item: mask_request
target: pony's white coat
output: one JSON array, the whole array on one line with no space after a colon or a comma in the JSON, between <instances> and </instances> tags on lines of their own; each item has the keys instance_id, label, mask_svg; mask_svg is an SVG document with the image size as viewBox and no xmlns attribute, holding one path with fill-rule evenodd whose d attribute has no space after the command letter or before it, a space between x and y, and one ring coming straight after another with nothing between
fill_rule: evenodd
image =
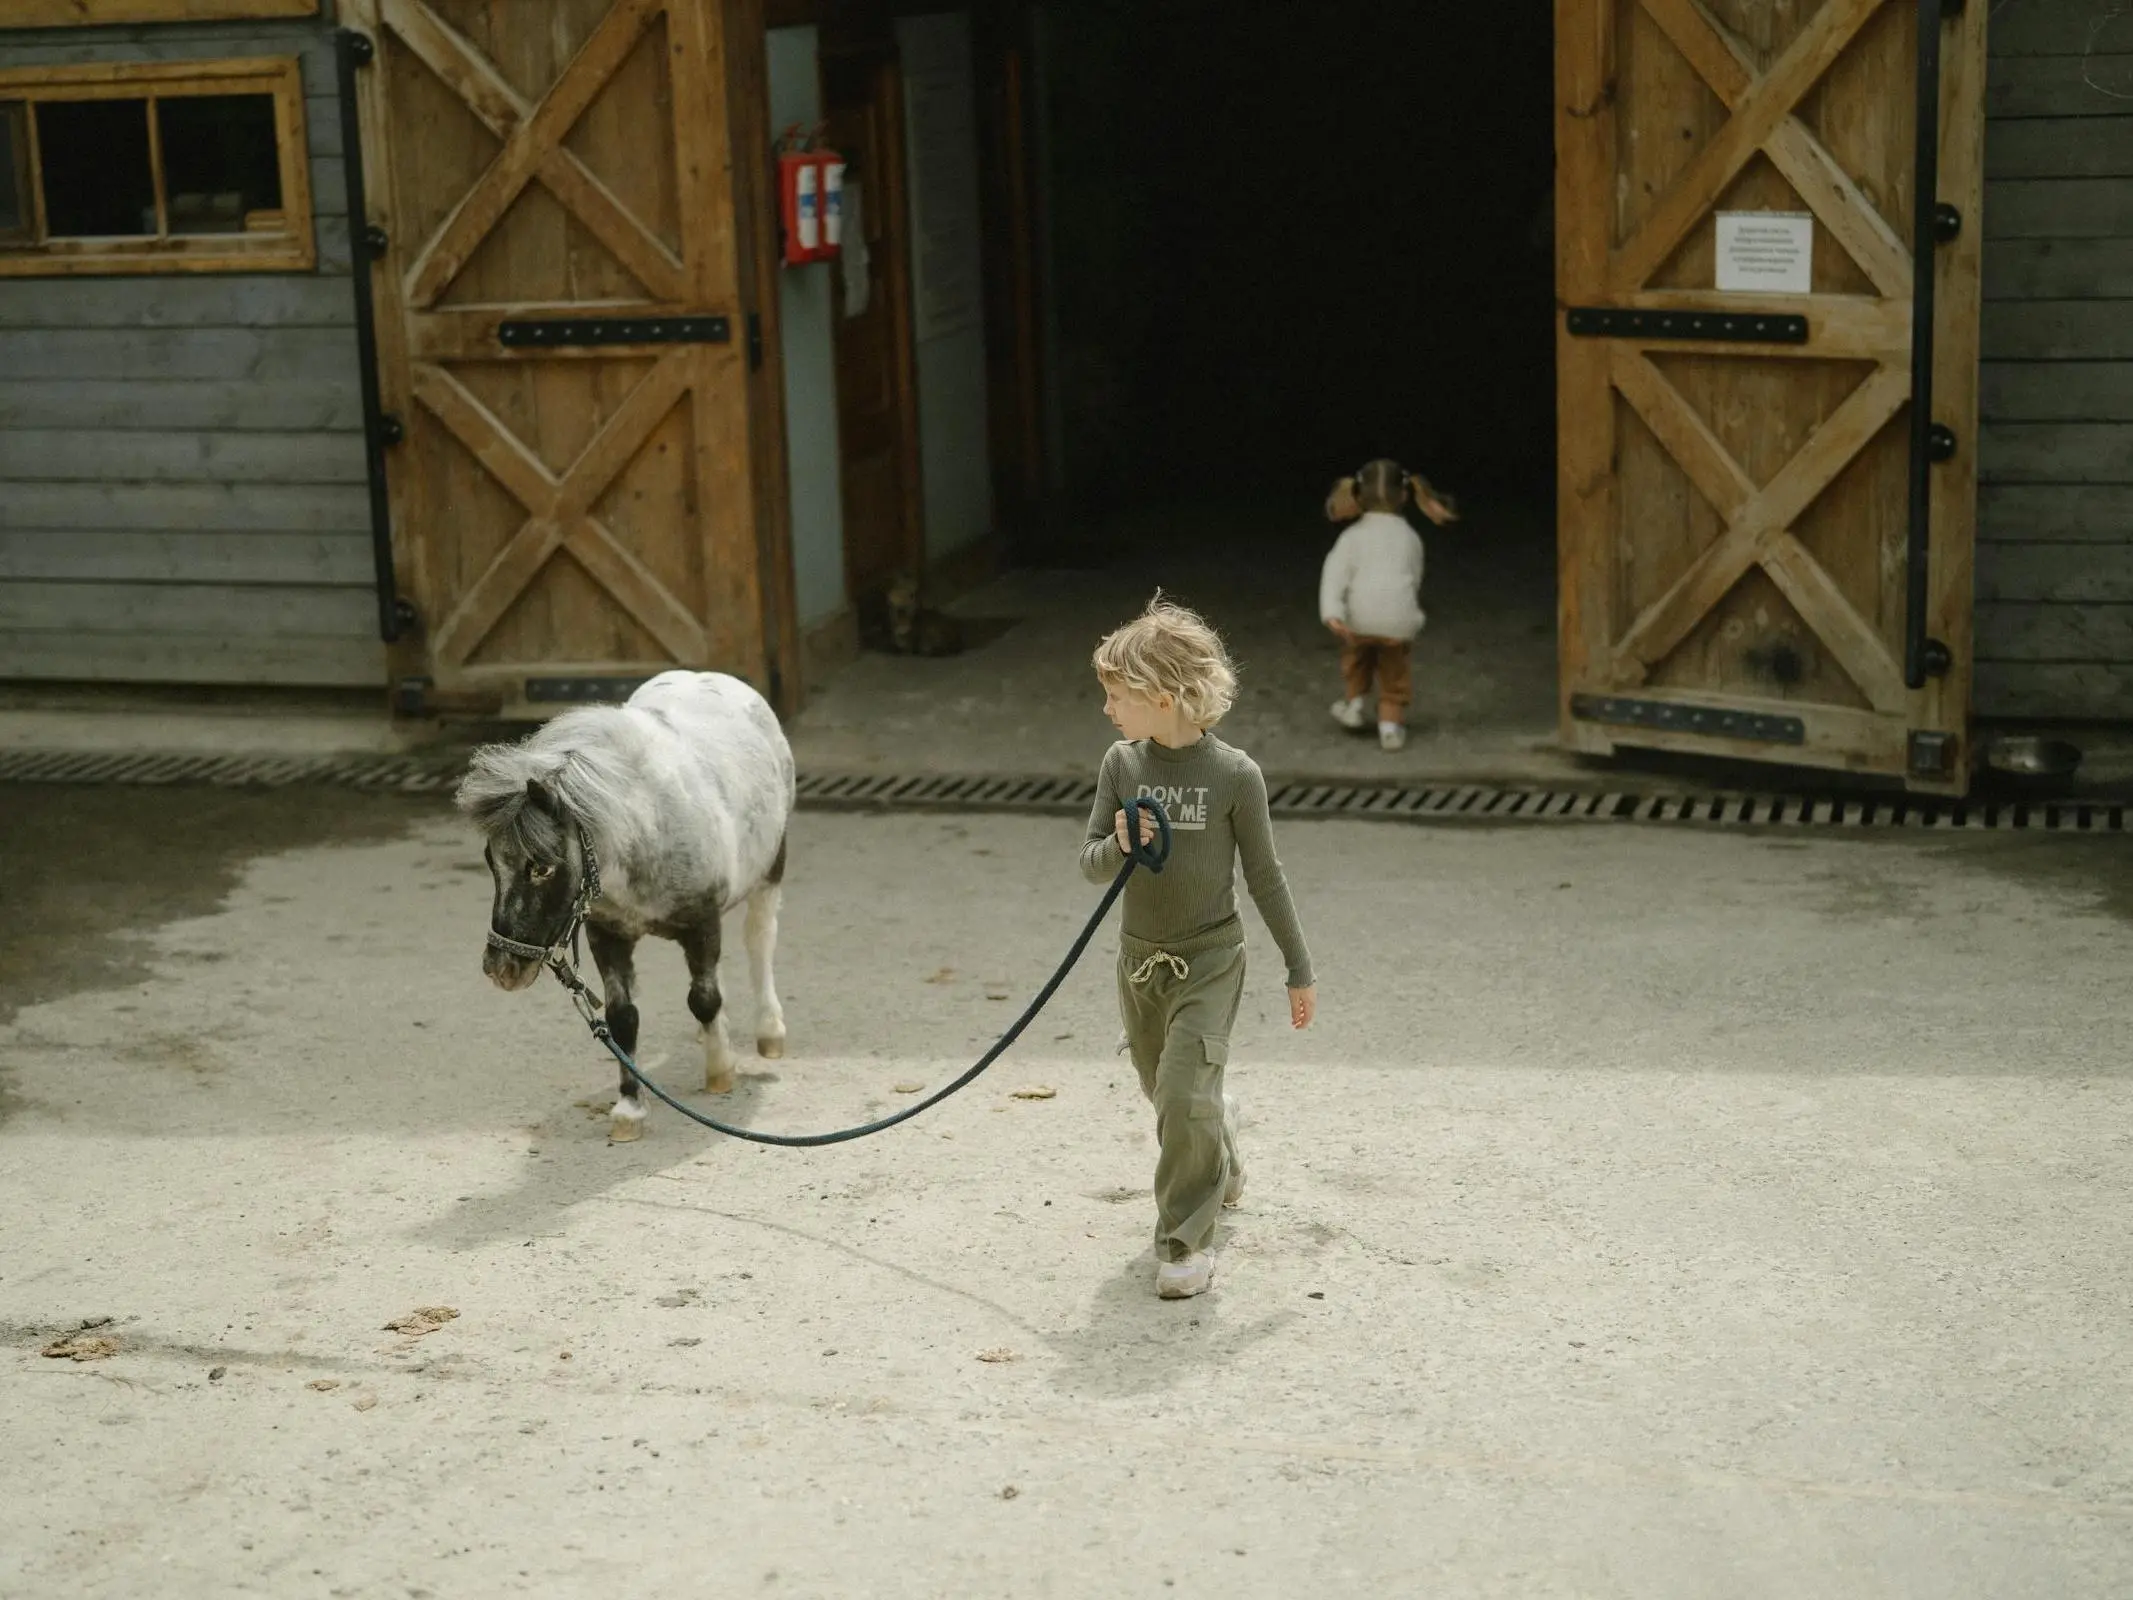
<instances>
[{"instance_id":1,"label":"pony's white coat","mask_svg":"<svg viewBox=\"0 0 2133 1600\"><path fill-rule=\"evenodd\" d=\"M795 779L792 753L772 709L748 684L725 674L670 671L647 681L622 706L584 708L560 715L518 745L491 746L477 752L461 791L461 805L478 815L502 813L523 799L529 779L546 784L591 837L601 877L600 919L636 937L690 914L716 893L721 912L736 906L763 882L775 861L792 811Z\"/></svg>"},{"instance_id":2,"label":"pony's white coat","mask_svg":"<svg viewBox=\"0 0 2133 1600\"><path fill-rule=\"evenodd\" d=\"M486 747L475 754L458 801L495 838L517 827L533 780L545 786L590 839L601 891L589 909L591 919L633 940L652 933L670 937L747 901L745 939L755 999L758 1046L764 1056L782 1056L787 1031L771 971L782 892L769 877L778 864L794 803L795 763L774 711L749 685L725 674L671 671L647 681L620 707L585 708L560 715L519 744ZM703 1032L707 1088L730 1089L736 1064L721 1012ZM635 1138L642 1127L643 1107L627 1096L613 1108L614 1137Z\"/></svg>"}]
</instances>

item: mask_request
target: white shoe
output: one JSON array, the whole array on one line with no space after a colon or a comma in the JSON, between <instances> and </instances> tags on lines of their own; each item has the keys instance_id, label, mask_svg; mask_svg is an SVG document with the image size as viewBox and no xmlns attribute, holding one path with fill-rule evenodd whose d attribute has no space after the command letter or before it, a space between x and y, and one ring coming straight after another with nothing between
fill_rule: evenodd
<instances>
[{"instance_id":1,"label":"white shoe","mask_svg":"<svg viewBox=\"0 0 2133 1600\"><path fill-rule=\"evenodd\" d=\"M1223 1204L1226 1208L1234 1208L1240 1205L1245 1192L1246 1182L1245 1170L1236 1156L1237 1146L1238 1105L1234 1096L1224 1093L1224 1116L1225 1138L1232 1154L1233 1165L1224 1189Z\"/></svg>"},{"instance_id":2,"label":"white shoe","mask_svg":"<svg viewBox=\"0 0 2133 1600\"><path fill-rule=\"evenodd\" d=\"M1404 726L1396 723L1380 722L1378 726L1380 744L1382 749L1389 752L1395 752L1403 749L1407 741L1407 731Z\"/></svg>"},{"instance_id":3,"label":"white shoe","mask_svg":"<svg viewBox=\"0 0 2133 1600\"><path fill-rule=\"evenodd\" d=\"M1195 1297L1209 1291L1214 1273L1214 1259L1209 1252L1196 1252L1179 1261L1159 1263L1157 1271L1157 1292L1162 1299L1179 1299Z\"/></svg>"},{"instance_id":4,"label":"white shoe","mask_svg":"<svg viewBox=\"0 0 2133 1600\"><path fill-rule=\"evenodd\" d=\"M1358 698L1334 702L1330 709L1332 717L1342 726L1350 730L1360 730L1367 725L1366 705L1364 699Z\"/></svg>"}]
</instances>

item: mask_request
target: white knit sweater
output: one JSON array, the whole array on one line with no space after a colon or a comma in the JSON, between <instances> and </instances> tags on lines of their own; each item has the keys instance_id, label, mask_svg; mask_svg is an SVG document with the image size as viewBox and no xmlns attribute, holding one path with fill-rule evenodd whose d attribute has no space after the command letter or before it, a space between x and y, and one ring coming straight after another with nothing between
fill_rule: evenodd
<instances>
[{"instance_id":1,"label":"white knit sweater","mask_svg":"<svg viewBox=\"0 0 2133 1600\"><path fill-rule=\"evenodd\" d=\"M1424 546L1418 533L1401 515L1375 512L1365 514L1342 533L1325 560L1321 578L1320 617L1340 622L1359 636L1412 641L1427 621L1418 599L1424 571Z\"/></svg>"}]
</instances>

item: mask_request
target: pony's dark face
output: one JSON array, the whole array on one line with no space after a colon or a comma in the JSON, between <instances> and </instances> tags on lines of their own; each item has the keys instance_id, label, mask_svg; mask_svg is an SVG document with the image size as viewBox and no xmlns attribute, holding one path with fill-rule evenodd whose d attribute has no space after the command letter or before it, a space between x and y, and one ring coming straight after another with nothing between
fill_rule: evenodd
<instances>
[{"instance_id":1,"label":"pony's dark face","mask_svg":"<svg viewBox=\"0 0 2133 1600\"><path fill-rule=\"evenodd\" d=\"M567 928L581 882L582 866L569 829L563 825L553 798L537 784L529 784L527 803L514 820L491 834L484 854L495 884L490 929L508 939L545 948L560 940ZM482 964L484 974L505 991L522 990L537 981L542 969L541 960L486 945Z\"/></svg>"}]
</instances>

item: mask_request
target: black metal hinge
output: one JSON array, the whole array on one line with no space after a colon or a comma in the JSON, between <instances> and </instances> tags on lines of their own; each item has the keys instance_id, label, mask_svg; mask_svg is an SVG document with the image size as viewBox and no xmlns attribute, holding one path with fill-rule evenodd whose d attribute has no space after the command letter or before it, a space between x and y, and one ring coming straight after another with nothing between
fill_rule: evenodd
<instances>
[{"instance_id":1,"label":"black metal hinge","mask_svg":"<svg viewBox=\"0 0 2133 1600\"><path fill-rule=\"evenodd\" d=\"M1805 721L1795 717L1613 696L1575 695L1572 700L1572 715L1580 720L1612 725L1658 729L1713 737L1796 745L1805 744Z\"/></svg>"},{"instance_id":2,"label":"black metal hinge","mask_svg":"<svg viewBox=\"0 0 2133 1600\"><path fill-rule=\"evenodd\" d=\"M764 345L762 319L760 313L750 312L747 319L747 352L750 371L760 371L764 361Z\"/></svg>"},{"instance_id":3,"label":"black metal hinge","mask_svg":"<svg viewBox=\"0 0 2133 1600\"><path fill-rule=\"evenodd\" d=\"M618 704L625 701L649 679L640 677L620 678L592 677L537 677L524 680L524 699L533 704Z\"/></svg>"},{"instance_id":4,"label":"black metal hinge","mask_svg":"<svg viewBox=\"0 0 2133 1600\"><path fill-rule=\"evenodd\" d=\"M1666 339L1697 341L1801 345L1809 341L1809 324L1805 315L1769 313L1671 312L1600 307L1572 307L1567 314L1568 331L1576 337Z\"/></svg>"},{"instance_id":5,"label":"black metal hinge","mask_svg":"<svg viewBox=\"0 0 2133 1600\"><path fill-rule=\"evenodd\" d=\"M689 343L729 343L731 336L730 318L722 316L681 316L673 317L517 319L500 322L497 333L498 343L510 348Z\"/></svg>"}]
</instances>

